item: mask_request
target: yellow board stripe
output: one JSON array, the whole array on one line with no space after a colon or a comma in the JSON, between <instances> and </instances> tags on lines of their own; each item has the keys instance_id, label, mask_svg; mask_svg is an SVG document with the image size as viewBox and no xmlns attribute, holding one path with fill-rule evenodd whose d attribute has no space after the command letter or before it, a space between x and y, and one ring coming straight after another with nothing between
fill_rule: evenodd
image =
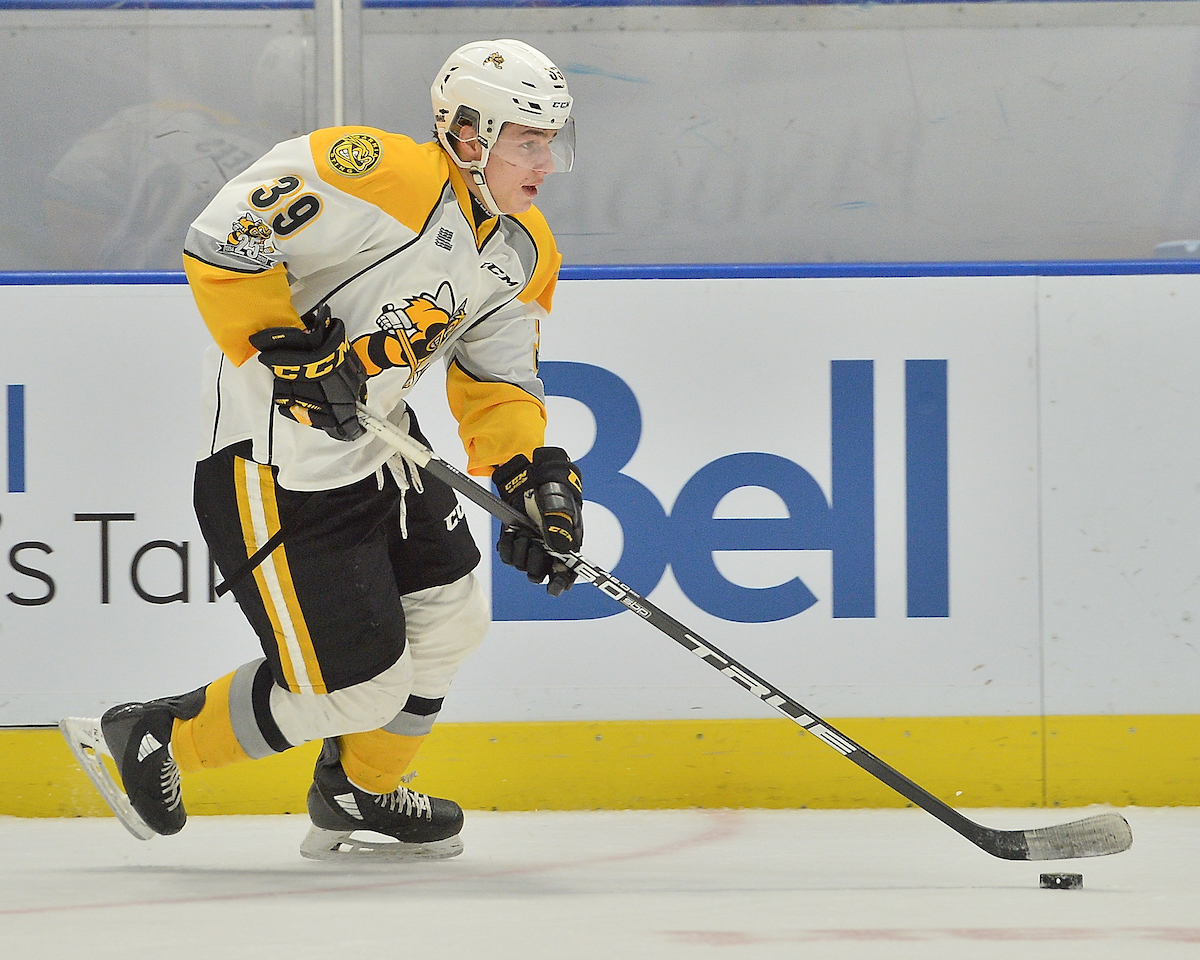
<instances>
[{"instance_id":1,"label":"yellow board stripe","mask_svg":"<svg viewBox=\"0 0 1200 960\"><path fill-rule=\"evenodd\" d=\"M292 582L284 545L280 545L253 573L275 634L285 681L292 692L322 694L327 692L305 620ZM273 477L269 467L239 458L235 469L239 511L248 554L252 554L270 539L280 527Z\"/></svg>"},{"instance_id":2,"label":"yellow board stripe","mask_svg":"<svg viewBox=\"0 0 1200 960\"><path fill-rule=\"evenodd\" d=\"M489 810L768 807L868 808L905 806L907 801L786 719L437 724L414 760L416 790L456 799L464 808ZM1200 715L896 718L831 720L835 726L949 804L961 808L1110 805L1200 805ZM55 729L0 729L0 816L104 816L106 809ZM184 797L191 814L303 813L319 741L262 760L183 775Z\"/></svg>"}]
</instances>

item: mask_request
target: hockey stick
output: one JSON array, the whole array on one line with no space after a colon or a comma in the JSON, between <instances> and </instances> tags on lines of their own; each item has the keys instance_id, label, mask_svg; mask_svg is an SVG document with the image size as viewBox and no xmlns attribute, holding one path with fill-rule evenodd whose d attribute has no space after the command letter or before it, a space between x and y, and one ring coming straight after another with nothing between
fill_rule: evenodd
<instances>
[{"instance_id":1,"label":"hockey stick","mask_svg":"<svg viewBox=\"0 0 1200 960\"><path fill-rule=\"evenodd\" d=\"M1056 860L1108 855L1127 850L1133 842L1131 827L1123 817L1114 813L1101 814L1059 825L1029 830L1003 830L990 828L970 820L701 637L616 578L578 553L552 554L574 571L578 576L644 619L650 624L857 765L991 855L1008 860ZM530 519L471 478L431 452L393 424L360 403L358 410L360 423L403 456L492 514L502 523L536 531Z\"/></svg>"}]
</instances>

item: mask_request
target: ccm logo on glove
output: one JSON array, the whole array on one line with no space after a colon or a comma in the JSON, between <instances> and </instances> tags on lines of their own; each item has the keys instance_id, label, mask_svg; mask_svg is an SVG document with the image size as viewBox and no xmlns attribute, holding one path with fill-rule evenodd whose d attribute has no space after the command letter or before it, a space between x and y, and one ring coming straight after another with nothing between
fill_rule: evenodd
<instances>
[{"instance_id":1,"label":"ccm logo on glove","mask_svg":"<svg viewBox=\"0 0 1200 960\"><path fill-rule=\"evenodd\" d=\"M340 364L344 361L350 349L348 342L344 338L334 351L323 359L301 365L268 364L276 377L287 380L318 380L332 372ZM272 340L278 340L284 339L278 334L274 334Z\"/></svg>"},{"instance_id":2,"label":"ccm logo on glove","mask_svg":"<svg viewBox=\"0 0 1200 960\"><path fill-rule=\"evenodd\" d=\"M357 418L356 402L365 402L367 374L360 358L349 346L343 322L332 316L328 305L323 305L304 317L308 328L277 327L259 331L248 339L259 352L258 358L274 375L273 405L282 415L296 422L323 430L334 439L348 441L357 439L365 433Z\"/></svg>"},{"instance_id":3,"label":"ccm logo on glove","mask_svg":"<svg viewBox=\"0 0 1200 960\"><path fill-rule=\"evenodd\" d=\"M532 583L547 582L547 590L554 597L569 589L576 578L576 573L546 552L568 553L579 552L583 536L582 508L583 503L581 474L562 449L555 447L541 447L535 450L532 463L524 454L517 455L495 470L493 480L503 499L511 506L527 515L541 533L541 540L525 529L510 526L502 529L497 549L503 562L525 572Z\"/></svg>"}]
</instances>

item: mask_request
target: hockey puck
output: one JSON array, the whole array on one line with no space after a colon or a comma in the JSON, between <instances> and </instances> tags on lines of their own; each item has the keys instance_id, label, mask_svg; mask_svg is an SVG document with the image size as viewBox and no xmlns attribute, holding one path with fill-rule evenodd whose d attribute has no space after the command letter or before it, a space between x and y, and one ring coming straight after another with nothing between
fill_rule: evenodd
<instances>
[{"instance_id":1,"label":"hockey puck","mask_svg":"<svg viewBox=\"0 0 1200 960\"><path fill-rule=\"evenodd\" d=\"M1081 889L1083 885L1083 875L1076 873L1042 873L1040 877L1040 887L1047 889Z\"/></svg>"}]
</instances>

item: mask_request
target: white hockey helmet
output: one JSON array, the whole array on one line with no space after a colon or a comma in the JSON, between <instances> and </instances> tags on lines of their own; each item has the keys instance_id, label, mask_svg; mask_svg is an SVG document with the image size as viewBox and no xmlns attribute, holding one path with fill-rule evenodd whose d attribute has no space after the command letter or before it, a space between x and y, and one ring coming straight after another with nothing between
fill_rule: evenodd
<instances>
[{"instance_id":1,"label":"white hockey helmet","mask_svg":"<svg viewBox=\"0 0 1200 960\"><path fill-rule=\"evenodd\" d=\"M454 161L468 172L478 186L491 213L499 212L484 179L483 170L505 123L558 131L549 144L549 155L538 162L550 172L568 172L573 165L575 140L571 112L572 102L563 73L548 58L526 43L510 39L471 42L453 52L437 74L430 90L438 139ZM475 130L481 150L481 157L473 162L460 159L451 142L467 124ZM522 165L518 157L505 155L504 159Z\"/></svg>"}]
</instances>

